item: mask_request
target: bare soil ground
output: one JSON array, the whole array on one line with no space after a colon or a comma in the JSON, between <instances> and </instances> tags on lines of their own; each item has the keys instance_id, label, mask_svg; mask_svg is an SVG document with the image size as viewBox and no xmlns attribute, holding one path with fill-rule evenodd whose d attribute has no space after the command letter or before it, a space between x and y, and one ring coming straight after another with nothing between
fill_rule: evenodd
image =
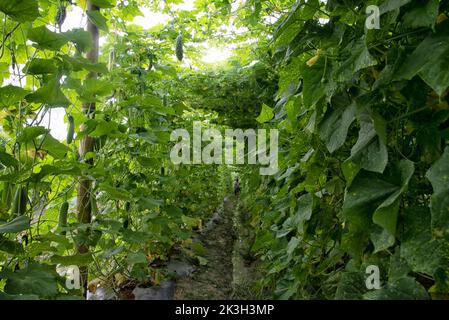
<instances>
[{"instance_id":1,"label":"bare soil ground","mask_svg":"<svg viewBox=\"0 0 449 320\"><path fill-rule=\"evenodd\" d=\"M208 299L221 300L230 299L232 294L233 272L233 261L234 235L233 216L236 204L235 197L230 196L225 199L222 207L210 222L208 227L200 236L200 240L205 249L204 257L208 261L207 265L200 267L191 277L178 279L174 297L175 300L182 300L193 299L191 300Z\"/></svg>"}]
</instances>

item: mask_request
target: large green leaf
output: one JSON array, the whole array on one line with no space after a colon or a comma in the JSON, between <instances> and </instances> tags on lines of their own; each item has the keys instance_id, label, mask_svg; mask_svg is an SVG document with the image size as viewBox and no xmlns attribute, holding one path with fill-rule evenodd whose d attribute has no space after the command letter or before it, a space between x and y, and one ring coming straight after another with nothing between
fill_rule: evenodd
<instances>
[{"instance_id":1,"label":"large green leaf","mask_svg":"<svg viewBox=\"0 0 449 320\"><path fill-rule=\"evenodd\" d=\"M375 252L383 250L394 244L395 240L399 206L400 202L400 196L406 191L410 179L414 171L413 163L407 160L402 160L387 170L383 176L365 171L360 172L347 190L343 207L343 213L356 228L362 232L369 233L372 241L375 247Z\"/></svg>"},{"instance_id":2,"label":"large green leaf","mask_svg":"<svg viewBox=\"0 0 449 320\"><path fill-rule=\"evenodd\" d=\"M382 125L377 125L374 119L366 112L364 112L359 116L360 128L358 140L351 150L351 156L347 159L359 165L360 168L371 171L381 173L383 172L388 162L388 152L385 143L382 138L383 134L377 129ZM376 122L384 122L380 117Z\"/></svg>"},{"instance_id":3,"label":"large green leaf","mask_svg":"<svg viewBox=\"0 0 449 320\"><path fill-rule=\"evenodd\" d=\"M90 21L95 25L101 30L105 32L109 32L109 29L107 25L107 21L105 17L98 11L87 11L87 15Z\"/></svg>"},{"instance_id":4,"label":"large green leaf","mask_svg":"<svg viewBox=\"0 0 449 320\"><path fill-rule=\"evenodd\" d=\"M92 254L90 253L86 253L80 254L81 253L69 256L63 256L55 255L51 257L51 262L54 264L60 264L66 266L74 265L79 266L85 266L89 265L89 263L93 261Z\"/></svg>"},{"instance_id":5,"label":"large green leaf","mask_svg":"<svg viewBox=\"0 0 449 320\"><path fill-rule=\"evenodd\" d=\"M22 215L6 223L2 224L0 224L0 234L5 233L16 233L30 228L30 219L26 216Z\"/></svg>"},{"instance_id":6,"label":"large green leaf","mask_svg":"<svg viewBox=\"0 0 449 320\"><path fill-rule=\"evenodd\" d=\"M380 178L378 174L377 174L362 170L353 181L351 185L347 190L345 197L343 208L343 214L353 223L360 223L362 227L368 228L371 221L371 217L375 210L381 205L383 201L396 191L397 191L398 187L392 183Z\"/></svg>"},{"instance_id":7,"label":"large green leaf","mask_svg":"<svg viewBox=\"0 0 449 320\"><path fill-rule=\"evenodd\" d=\"M432 216L432 231L434 236L449 238L449 147L446 147L441 158L434 163L425 176L430 180L434 190L431 200L431 205L430 205Z\"/></svg>"},{"instance_id":8,"label":"large green leaf","mask_svg":"<svg viewBox=\"0 0 449 320\"><path fill-rule=\"evenodd\" d=\"M5 287L5 292L11 294L35 294L41 297L46 298L54 297L58 293L56 280L57 276L55 268L48 265L39 264L31 261L27 267L14 272L8 271L4 271L0 274L2 278L6 278L7 280Z\"/></svg>"},{"instance_id":9,"label":"large green leaf","mask_svg":"<svg viewBox=\"0 0 449 320\"><path fill-rule=\"evenodd\" d=\"M449 55L449 43L447 39L449 35L449 22L445 21L437 29L438 32L427 37L405 61L395 74L395 80L407 79L411 79L417 74L431 87L441 96L442 96L449 86L449 62L446 57Z\"/></svg>"},{"instance_id":10,"label":"large green leaf","mask_svg":"<svg viewBox=\"0 0 449 320\"><path fill-rule=\"evenodd\" d=\"M64 166L60 164L58 166L52 165L44 165L41 167L39 172L33 173L30 177L23 181L24 182L31 182L38 183L44 178L49 175L54 176L60 175L64 175L77 176L81 174L79 167L75 166Z\"/></svg>"},{"instance_id":11,"label":"large green leaf","mask_svg":"<svg viewBox=\"0 0 449 320\"><path fill-rule=\"evenodd\" d=\"M360 272L345 272L347 271L341 273L337 289L335 294L335 298L341 300L350 300L361 299L364 293L367 291L365 283L365 275Z\"/></svg>"},{"instance_id":12,"label":"large green leaf","mask_svg":"<svg viewBox=\"0 0 449 320\"><path fill-rule=\"evenodd\" d=\"M85 70L100 73L107 73L108 71L106 65L103 63L93 63L81 56L69 57L71 56L65 55L64 54L63 59L64 61L70 64L74 71L80 71L84 69Z\"/></svg>"},{"instance_id":13,"label":"large green leaf","mask_svg":"<svg viewBox=\"0 0 449 320\"><path fill-rule=\"evenodd\" d=\"M142 263L147 263L148 261L145 254L142 252L135 252L137 253L130 252L127 256L126 260L128 264L133 265L133 264Z\"/></svg>"},{"instance_id":14,"label":"large green leaf","mask_svg":"<svg viewBox=\"0 0 449 320\"><path fill-rule=\"evenodd\" d=\"M151 209L152 209L159 207L162 203L163 205L163 200L155 199L148 197L141 197L143 198L139 199L138 204L140 210Z\"/></svg>"},{"instance_id":15,"label":"large green leaf","mask_svg":"<svg viewBox=\"0 0 449 320\"><path fill-rule=\"evenodd\" d=\"M302 19L303 14L301 8L302 6L301 1L296 1L296 2L288 14L275 29L274 36L275 37L277 46L281 46L290 43L293 39L303 27L304 23Z\"/></svg>"},{"instance_id":16,"label":"large green leaf","mask_svg":"<svg viewBox=\"0 0 449 320\"><path fill-rule=\"evenodd\" d=\"M345 142L347 137L348 130L350 126L353 121L356 110L356 105L357 104L353 103L346 108L342 107L334 110L327 115L320 125L320 135L321 139L325 142L327 149L332 153L342 146Z\"/></svg>"},{"instance_id":17,"label":"large green leaf","mask_svg":"<svg viewBox=\"0 0 449 320\"><path fill-rule=\"evenodd\" d=\"M3 166L9 167L7 166L17 167L18 163L18 161L11 155L0 149L0 164L5 165Z\"/></svg>"},{"instance_id":18,"label":"large green leaf","mask_svg":"<svg viewBox=\"0 0 449 320\"><path fill-rule=\"evenodd\" d=\"M305 63L300 65L300 72L303 79L303 92L302 90L304 106L309 107L315 105L321 98L327 94L329 94L332 89L334 84L329 80L333 78L330 75L330 62L326 62L326 57L320 57L315 65L309 66Z\"/></svg>"},{"instance_id":19,"label":"large green leaf","mask_svg":"<svg viewBox=\"0 0 449 320\"><path fill-rule=\"evenodd\" d=\"M74 29L64 33L67 39L75 44L77 49L81 52L85 52L89 51L92 47L93 42L92 37L92 35L88 32L82 29Z\"/></svg>"},{"instance_id":20,"label":"large green leaf","mask_svg":"<svg viewBox=\"0 0 449 320\"><path fill-rule=\"evenodd\" d=\"M105 96L111 93L114 89L113 85L109 81L103 80L93 79L89 79L84 82L82 86L78 91L80 98L83 102L96 102L99 97Z\"/></svg>"},{"instance_id":21,"label":"large green leaf","mask_svg":"<svg viewBox=\"0 0 449 320\"><path fill-rule=\"evenodd\" d=\"M53 74L57 72L57 68L56 66L57 60L53 59L45 59L35 58L29 62L25 67L26 73L32 75Z\"/></svg>"},{"instance_id":22,"label":"large green leaf","mask_svg":"<svg viewBox=\"0 0 449 320\"><path fill-rule=\"evenodd\" d=\"M49 130L44 127L40 126L36 126L32 127L28 127L24 129L23 130L18 136L17 138L17 142L24 143L30 142L34 139L43 134L45 134L49 132Z\"/></svg>"},{"instance_id":23,"label":"large green leaf","mask_svg":"<svg viewBox=\"0 0 449 320\"><path fill-rule=\"evenodd\" d=\"M273 119L274 115L272 108L271 108L265 104L263 104L262 107L261 111L259 115L256 119L259 123L265 123Z\"/></svg>"},{"instance_id":24,"label":"large green leaf","mask_svg":"<svg viewBox=\"0 0 449 320\"><path fill-rule=\"evenodd\" d=\"M337 77L339 81L348 81L352 79L357 72L368 67L373 66L377 64L376 60L370 54L366 45L366 41L364 37L363 37L348 45L344 50L344 55L346 58L342 63L337 73Z\"/></svg>"},{"instance_id":25,"label":"large green leaf","mask_svg":"<svg viewBox=\"0 0 449 320\"><path fill-rule=\"evenodd\" d=\"M391 11L396 10L412 1L413 0L385 0L381 5L379 8L380 9L380 13L383 14Z\"/></svg>"},{"instance_id":26,"label":"large green leaf","mask_svg":"<svg viewBox=\"0 0 449 320\"><path fill-rule=\"evenodd\" d=\"M0 0L0 10L9 16L16 21L24 23L29 21L31 22L40 16L39 11L38 2L35 0Z\"/></svg>"},{"instance_id":27,"label":"large green leaf","mask_svg":"<svg viewBox=\"0 0 449 320\"><path fill-rule=\"evenodd\" d=\"M407 262L413 271L435 276L439 270L444 270L448 271L449 261L449 244L444 239L432 239L431 228L431 215L430 210L426 207L413 207L405 210L403 215L404 219L403 223L404 229L401 238L400 254Z\"/></svg>"},{"instance_id":28,"label":"large green leaf","mask_svg":"<svg viewBox=\"0 0 449 320\"><path fill-rule=\"evenodd\" d=\"M15 256L21 255L25 253L24 248L22 244L16 241L10 240L0 235L0 251L2 251Z\"/></svg>"},{"instance_id":29,"label":"large green leaf","mask_svg":"<svg viewBox=\"0 0 449 320\"><path fill-rule=\"evenodd\" d=\"M309 221L312 215L313 205L313 197L310 193L303 195L297 200L297 208L295 214L285 220L282 226L282 229L277 232L277 237L279 238L285 236L293 230L297 230L301 234L304 230L304 222Z\"/></svg>"},{"instance_id":30,"label":"large green leaf","mask_svg":"<svg viewBox=\"0 0 449 320\"><path fill-rule=\"evenodd\" d=\"M40 103L45 104L50 107L68 107L71 103L64 94L61 89L59 82L57 78L53 77L41 87L33 93L28 95L26 98L28 102Z\"/></svg>"},{"instance_id":31,"label":"large green leaf","mask_svg":"<svg viewBox=\"0 0 449 320\"><path fill-rule=\"evenodd\" d=\"M71 149L57 140L49 134L42 138L43 139L38 140L38 145L40 145L42 150L44 150L53 157L57 159L60 159L64 158L67 153L71 151Z\"/></svg>"},{"instance_id":32,"label":"large green leaf","mask_svg":"<svg viewBox=\"0 0 449 320\"><path fill-rule=\"evenodd\" d=\"M405 13L404 18L403 16L404 25L411 28L428 27L432 27L435 25L439 11L439 0L428 0L430 1L417 2L415 7Z\"/></svg>"},{"instance_id":33,"label":"large green leaf","mask_svg":"<svg viewBox=\"0 0 449 320\"><path fill-rule=\"evenodd\" d=\"M17 103L23 99L29 92L25 90L22 88L10 85L6 85L8 86L2 87L0 89L0 107L8 107L13 105Z\"/></svg>"},{"instance_id":34,"label":"large green leaf","mask_svg":"<svg viewBox=\"0 0 449 320\"><path fill-rule=\"evenodd\" d=\"M99 8L111 8L115 7L116 3L116 0L91 0L91 3Z\"/></svg>"},{"instance_id":35,"label":"large green leaf","mask_svg":"<svg viewBox=\"0 0 449 320\"><path fill-rule=\"evenodd\" d=\"M132 199L131 194L130 196L129 192L124 189L120 188L114 188L109 185L106 184L106 183L102 183L104 184L101 184L100 189L104 190L112 199L121 200L128 200L128 201Z\"/></svg>"},{"instance_id":36,"label":"large green leaf","mask_svg":"<svg viewBox=\"0 0 449 320\"><path fill-rule=\"evenodd\" d=\"M410 277L403 277L399 279L378 290L374 290L367 293L364 296L365 299L374 300L425 300L430 298L425 288L414 279Z\"/></svg>"},{"instance_id":37,"label":"large green leaf","mask_svg":"<svg viewBox=\"0 0 449 320\"><path fill-rule=\"evenodd\" d=\"M402 195L406 189L411 178L414 172L414 166L412 162L408 160L402 160L397 164L393 170L398 177L400 188L391 195L378 207L374 213L373 217L373 221L377 224L385 229L394 237L396 233L397 216L398 212L401 193Z\"/></svg>"},{"instance_id":38,"label":"large green leaf","mask_svg":"<svg viewBox=\"0 0 449 320\"><path fill-rule=\"evenodd\" d=\"M32 41L36 43L38 48L42 49L46 49L55 51L59 50L62 46L68 42L68 39L62 34L51 31L44 26L42 26L30 30L28 34L28 38Z\"/></svg>"}]
</instances>

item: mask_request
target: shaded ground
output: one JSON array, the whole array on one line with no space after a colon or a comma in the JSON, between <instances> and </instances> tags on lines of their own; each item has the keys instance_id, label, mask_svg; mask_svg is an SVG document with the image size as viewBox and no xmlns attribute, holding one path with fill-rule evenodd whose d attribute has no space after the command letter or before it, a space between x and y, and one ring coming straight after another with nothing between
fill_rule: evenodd
<instances>
[{"instance_id":1,"label":"shaded ground","mask_svg":"<svg viewBox=\"0 0 449 320\"><path fill-rule=\"evenodd\" d=\"M207 265L200 267L191 277L178 279L176 285L174 299L178 300L193 299L215 299L217 300L230 299L232 294L233 272L233 263L234 235L233 216L236 204L235 198L231 196L226 198L223 203L223 207L218 210L205 229L199 237L199 241L203 244L205 251L203 256L208 261Z\"/></svg>"},{"instance_id":2,"label":"shaded ground","mask_svg":"<svg viewBox=\"0 0 449 320\"><path fill-rule=\"evenodd\" d=\"M193 237L193 242L201 244L204 249L200 256L208 263L202 266L198 266L181 252L175 253L164 267L170 274L174 276L173 280L165 280L158 286L149 287L131 280L115 290L110 288L98 287L92 282L93 286L88 298L92 300L107 300L111 299L130 300L200 300L259 299L264 298L255 289L255 284L260 278L257 265L257 261L251 254L251 247L254 240L254 232L250 222L250 217L243 207L241 208L239 199L234 196L227 196L202 231Z\"/></svg>"}]
</instances>

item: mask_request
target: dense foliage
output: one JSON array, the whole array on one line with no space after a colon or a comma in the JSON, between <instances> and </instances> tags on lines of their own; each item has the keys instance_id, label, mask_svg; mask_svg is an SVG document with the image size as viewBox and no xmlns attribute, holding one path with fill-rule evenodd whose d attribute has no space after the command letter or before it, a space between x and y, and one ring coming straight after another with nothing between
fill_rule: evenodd
<instances>
[{"instance_id":1,"label":"dense foliage","mask_svg":"<svg viewBox=\"0 0 449 320\"><path fill-rule=\"evenodd\" d=\"M380 29L366 30L365 1L334 1L324 4L317 1L298 1L291 11L282 18L276 29L273 46L280 76L277 96L275 125L282 130L281 170L276 177L261 180L257 173L247 176L247 204L253 215L252 223L259 230L253 248L263 258L267 276L263 282L278 298L375 299L441 297L449 291L448 236L449 109L447 91L449 86L447 62L449 25L447 19L448 1L370 1L380 6ZM365 287L366 269L370 265L377 265L381 270L382 289L371 291Z\"/></svg>"},{"instance_id":2,"label":"dense foliage","mask_svg":"<svg viewBox=\"0 0 449 320\"><path fill-rule=\"evenodd\" d=\"M64 0L0 0L0 13L3 23L0 50L0 195L0 298L80 298L81 290L68 290L55 266L88 266L90 279L98 278L114 287L127 280L156 285L167 275L161 266L174 251L184 251L199 264L206 264L201 247L191 243L192 231L201 228L231 189L232 176L238 170L242 184L241 207L254 231L250 252L258 261L263 276L254 290L254 297L286 299L339 299L442 298L449 294L449 106L448 102L449 0L412 1L408 0L349 0L195 1L193 10L177 9L180 1ZM170 133L177 128L191 129L196 119L213 128L270 128L280 130L279 171L275 176L260 176L258 166L174 165L170 160ZM86 11L89 2L101 10L86 12L87 19L99 29L103 40L98 64L85 57L92 48L92 34L82 29L63 30L65 19L75 7ZM200 45L206 41L215 45L234 44L234 56L218 66L202 62ZM77 185L81 179L92 182L88 201L92 209L92 221L86 223L77 217ZM54 138L44 120L56 108L64 108L68 135L64 142ZM147 30L132 23L144 5L169 16L167 22ZM370 264L380 267L382 289L369 291L365 285L366 269ZM380 10L380 29L366 29L366 6L377 5ZM80 157L80 141L87 136L94 138L93 150ZM82 108L93 103L97 104L94 116ZM80 245L90 248L88 252L79 252ZM263 109L265 116L256 118Z\"/></svg>"}]
</instances>

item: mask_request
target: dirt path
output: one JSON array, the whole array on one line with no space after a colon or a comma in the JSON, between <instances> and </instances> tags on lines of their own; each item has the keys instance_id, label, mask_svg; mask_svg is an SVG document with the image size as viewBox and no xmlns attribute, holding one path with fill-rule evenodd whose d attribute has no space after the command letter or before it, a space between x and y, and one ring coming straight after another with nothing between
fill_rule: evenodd
<instances>
[{"instance_id":1,"label":"dirt path","mask_svg":"<svg viewBox=\"0 0 449 320\"><path fill-rule=\"evenodd\" d=\"M199 237L199 241L203 244L205 251L204 256L208 261L207 265L200 267L190 278L182 278L177 280L174 300L199 299L214 299L219 300L226 299L230 299L232 293L233 271L233 263L232 261L234 242L233 214L236 206L236 200L234 196L229 196L224 199L223 205L212 218L203 232Z\"/></svg>"}]
</instances>

